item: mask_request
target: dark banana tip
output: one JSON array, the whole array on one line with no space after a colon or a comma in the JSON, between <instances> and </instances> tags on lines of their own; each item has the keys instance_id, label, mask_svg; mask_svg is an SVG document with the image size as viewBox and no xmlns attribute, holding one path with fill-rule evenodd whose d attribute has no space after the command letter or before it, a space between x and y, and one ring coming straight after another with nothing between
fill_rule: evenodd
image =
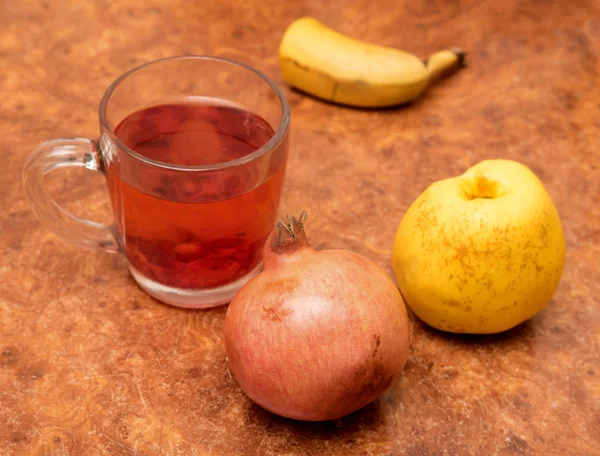
<instances>
[{"instance_id":1,"label":"dark banana tip","mask_svg":"<svg viewBox=\"0 0 600 456\"><path fill-rule=\"evenodd\" d=\"M466 52L460 48L456 47L454 47L450 50L457 56L458 60L458 66L462 68L463 68L467 67L466 56Z\"/></svg>"}]
</instances>

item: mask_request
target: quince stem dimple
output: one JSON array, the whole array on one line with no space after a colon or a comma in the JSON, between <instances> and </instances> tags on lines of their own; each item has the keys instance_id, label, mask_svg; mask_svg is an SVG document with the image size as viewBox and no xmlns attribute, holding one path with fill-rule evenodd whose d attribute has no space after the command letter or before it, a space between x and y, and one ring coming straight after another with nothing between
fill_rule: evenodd
<instances>
[{"instance_id":1,"label":"quince stem dimple","mask_svg":"<svg viewBox=\"0 0 600 456\"><path fill-rule=\"evenodd\" d=\"M473 176L469 176L462 180L461 187L465 194L466 199L470 200L480 198L494 199L502 196L505 192L500 183L484 175L480 170L477 170Z\"/></svg>"}]
</instances>

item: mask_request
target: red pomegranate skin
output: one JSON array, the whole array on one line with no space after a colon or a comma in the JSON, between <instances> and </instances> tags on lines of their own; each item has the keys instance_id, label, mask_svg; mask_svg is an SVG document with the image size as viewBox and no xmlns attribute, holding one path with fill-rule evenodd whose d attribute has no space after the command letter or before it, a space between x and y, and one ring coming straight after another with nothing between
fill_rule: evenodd
<instances>
[{"instance_id":1,"label":"red pomegranate skin","mask_svg":"<svg viewBox=\"0 0 600 456\"><path fill-rule=\"evenodd\" d=\"M385 272L365 257L345 250L329 250L315 251L304 242L285 248L283 254L272 250L272 235L265 248L265 270L241 289L230 304L225 321L224 338L230 369L241 388L254 402L275 414L297 420L318 421L340 418L361 408L381 395L399 376L407 361L410 339L406 308L399 291Z\"/></svg>"}]
</instances>

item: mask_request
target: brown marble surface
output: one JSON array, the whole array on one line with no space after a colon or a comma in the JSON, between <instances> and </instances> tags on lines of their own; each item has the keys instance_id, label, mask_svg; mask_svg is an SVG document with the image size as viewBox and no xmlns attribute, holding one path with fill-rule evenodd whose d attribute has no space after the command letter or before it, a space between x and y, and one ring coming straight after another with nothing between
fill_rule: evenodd
<instances>
[{"instance_id":1,"label":"brown marble surface","mask_svg":"<svg viewBox=\"0 0 600 456\"><path fill-rule=\"evenodd\" d=\"M600 3L593 1L487 0L418 1L280 1L98 0L94 1L4 0L0 2L0 159L0 431L0 455L413 455L600 455L600 125ZM153 301L132 282L122 257L72 247L59 241L38 223L24 201L18 178L26 155L41 141L62 136L97 136L97 104L109 83L131 66L154 58L185 53L206 53L245 59L282 83L276 60L279 39L288 22L307 13L339 30L373 42L400 47L424 57L438 49L460 44L469 54L469 67L437 84L420 101L400 109L362 111L325 104L284 88L292 106L291 158L282 211L309 211L308 233L315 247L343 247L365 255L391 273L390 256L394 231L407 206L431 181L456 174L485 157L516 158L531 167L543 180L563 219L567 243L567 263L559 289L550 305L532 320L505 334L489 337L450 336L427 328L411 314L412 348L403 376L376 402L342 420L317 424L295 422L271 415L251 403L229 376L221 337L225 308L206 311L181 311ZM102 176L83 171L58 173L48 183L58 202L79 214L99 220L109 221L109 206Z\"/></svg>"}]
</instances>

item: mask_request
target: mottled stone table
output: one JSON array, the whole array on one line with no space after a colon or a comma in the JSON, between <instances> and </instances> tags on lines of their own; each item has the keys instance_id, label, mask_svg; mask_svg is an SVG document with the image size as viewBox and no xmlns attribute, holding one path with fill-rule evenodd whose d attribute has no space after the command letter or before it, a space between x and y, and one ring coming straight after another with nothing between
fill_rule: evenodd
<instances>
[{"instance_id":1,"label":"mottled stone table","mask_svg":"<svg viewBox=\"0 0 600 456\"><path fill-rule=\"evenodd\" d=\"M0 7L1 168L0 213L0 454L65 455L523 455L600 455L600 121L600 3L592 1L472 0L394 2L365 0L260 2L253 0L191 1L187 0L105 1L1 0ZM490 337L451 336L427 328L411 314L412 348L403 376L377 402L335 423L301 423L273 416L251 403L228 374L221 334L226 307L205 311L184 311L165 306L145 295L131 280L122 257L72 247L59 241L39 224L25 203L18 180L25 157L41 141L62 136L96 136L97 104L109 83L128 68L151 59L177 54L206 53L244 59L283 84L277 65L277 44L288 22L307 13L342 31L376 43L401 47L424 57L438 49L460 44L468 52L469 67L437 84L420 101L396 110L363 111L329 105L284 88L292 106L291 158L281 212L309 211L308 233L315 247L344 247L368 256L391 273L391 245L396 226L411 201L432 181L459 173L481 159L495 157L515 158L531 167L545 183L564 221L568 253L563 279L551 304L528 322L507 333ZM55 176L48 183L58 202L79 214L107 222L110 211L102 176L83 171Z\"/></svg>"}]
</instances>

